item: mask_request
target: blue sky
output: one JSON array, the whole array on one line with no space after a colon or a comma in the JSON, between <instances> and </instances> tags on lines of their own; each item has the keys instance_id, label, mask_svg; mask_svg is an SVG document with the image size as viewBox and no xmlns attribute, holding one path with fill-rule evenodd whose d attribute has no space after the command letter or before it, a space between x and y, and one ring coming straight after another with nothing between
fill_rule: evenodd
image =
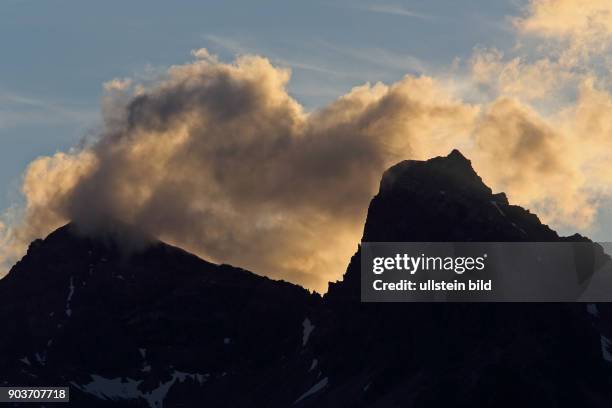
<instances>
[{"instance_id":1,"label":"blue sky","mask_svg":"<svg viewBox=\"0 0 612 408\"><path fill-rule=\"evenodd\" d=\"M206 47L228 61L237 53L260 53L293 70L290 92L307 108L313 109L344 93L353 86L368 81L395 81L404 74L435 70L449 65L455 56L466 57L476 44L504 46L512 43L504 16L517 13L519 6L512 1L453 0L380 2L314 1L222 1L106 1L102 2L65 0L42 1L30 0L5 0L0 5L0 148L0 209L17 200L20 175L30 161L38 156L68 149L94 130L97 124L102 83L116 77L138 77L190 59L189 50Z\"/></svg>"}]
</instances>

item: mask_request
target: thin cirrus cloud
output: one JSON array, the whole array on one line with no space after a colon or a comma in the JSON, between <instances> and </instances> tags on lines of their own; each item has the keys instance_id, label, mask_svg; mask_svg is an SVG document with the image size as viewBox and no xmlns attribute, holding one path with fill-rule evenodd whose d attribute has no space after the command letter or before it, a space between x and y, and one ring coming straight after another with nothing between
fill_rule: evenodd
<instances>
[{"instance_id":1,"label":"thin cirrus cloud","mask_svg":"<svg viewBox=\"0 0 612 408\"><path fill-rule=\"evenodd\" d=\"M15 92L7 91L0 91L0 128L10 128L22 125L50 125L66 123L90 123L100 116L96 110L87 110L74 107L55 101L23 95Z\"/></svg>"},{"instance_id":2,"label":"thin cirrus cloud","mask_svg":"<svg viewBox=\"0 0 612 408\"><path fill-rule=\"evenodd\" d=\"M289 68L298 74L299 80L291 82L291 91L302 100L308 107L319 106L322 101L327 102L349 89L357 82L361 82L364 77L373 76L375 72L365 72L363 68L355 69L355 64L332 64L326 55L326 51L336 52L333 48L320 41L312 41L313 52L305 59L303 51L297 56L290 50L301 48L294 45L284 43L280 41L264 46L234 37L212 34L208 34L203 37L206 45L212 49L222 51L234 57L256 53L264 54L275 64ZM284 50L278 51L273 49L275 45Z\"/></svg>"},{"instance_id":3,"label":"thin cirrus cloud","mask_svg":"<svg viewBox=\"0 0 612 408\"><path fill-rule=\"evenodd\" d=\"M419 19L426 20L430 20L434 18L434 16L424 14L405 8L402 6L394 4L376 4L372 5L362 6L359 8L369 12L399 16Z\"/></svg>"},{"instance_id":4,"label":"thin cirrus cloud","mask_svg":"<svg viewBox=\"0 0 612 408\"><path fill-rule=\"evenodd\" d=\"M256 50L268 56L273 62L290 67L294 69L304 70L327 75L331 75L339 77L347 77L351 75L346 72L330 68L315 61L304 61L290 56L282 55L277 55L269 50L261 50L253 45L249 46L245 45L244 42L231 37L210 34L204 36L205 41L209 44L223 49L235 56L246 54L251 54Z\"/></svg>"},{"instance_id":5,"label":"thin cirrus cloud","mask_svg":"<svg viewBox=\"0 0 612 408\"><path fill-rule=\"evenodd\" d=\"M343 55L353 60L382 68L383 72L400 71L404 73L421 73L428 72L431 70L424 61L419 58L412 55L400 52L396 52L381 48L360 48L336 45L328 41L319 41L318 43L324 48ZM362 78L368 73L360 67L359 73ZM377 70L379 76L381 71Z\"/></svg>"},{"instance_id":6,"label":"thin cirrus cloud","mask_svg":"<svg viewBox=\"0 0 612 408\"><path fill-rule=\"evenodd\" d=\"M373 78L382 79L397 78L398 73L403 74L407 73L418 74L433 71L426 62L415 56L407 53L376 47L355 47L344 44L340 45L328 40L316 39L310 41L311 52L307 61L302 54L293 56L290 50L274 51L270 45L263 47L245 40L213 34L204 35L205 42L211 47L224 50L233 56L259 53L269 58L273 63L290 68L295 71L308 71L319 79L328 82L331 76L336 81L331 88L329 83L322 87L318 87L310 81L308 85L296 82L293 89L304 89L298 94L321 95L329 96L332 90L336 95L349 89L357 83L363 82L364 78ZM277 43L279 47L287 44Z\"/></svg>"}]
</instances>

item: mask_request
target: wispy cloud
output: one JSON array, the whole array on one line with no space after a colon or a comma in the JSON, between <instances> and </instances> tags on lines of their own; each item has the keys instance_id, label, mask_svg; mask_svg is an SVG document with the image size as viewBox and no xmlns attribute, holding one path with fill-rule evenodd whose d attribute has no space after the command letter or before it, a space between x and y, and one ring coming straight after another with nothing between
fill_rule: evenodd
<instances>
[{"instance_id":1,"label":"wispy cloud","mask_svg":"<svg viewBox=\"0 0 612 408\"><path fill-rule=\"evenodd\" d=\"M4 128L25 125L49 125L67 123L74 123L81 124L93 122L98 118L98 112L94 109L90 110L74 107L64 103L53 101L9 91L0 90L0 128Z\"/></svg>"},{"instance_id":2,"label":"wispy cloud","mask_svg":"<svg viewBox=\"0 0 612 408\"><path fill-rule=\"evenodd\" d=\"M206 34L203 38L207 47L218 52L223 51L234 56L238 55L257 54L262 55L269 59L274 65L289 68L294 72L304 71L295 77L290 86L290 93L302 101L306 107L312 108L328 102L349 89L352 83L357 80L361 80L363 76L356 73L347 71L344 67L334 67L327 63L320 63L327 57L320 53L320 44L315 44L316 52L308 53L309 57L306 61L301 55L295 55L292 49L303 49L304 43L299 47L294 47L290 44L281 41L281 51L268 45L264 47L256 45L252 39L248 40L214 34Z\"/></svg>"},{"instance_id":3,"label":"wispy cloud","mask_svg":"<svg viewBox=\"0 0 612 408\"><path fill-rule=\"evenodd\" d=\"M275 65L286 66L295 71L307 71L309 75L300 77L297 81L293 82L291 88L296 96L308 98L319 97L323 100L329 100L334 94L338 95L356 84L376 78L383 80L397 78L398 74L421 74L431 70L424 61L410 54L378 47L368 47L360 48L337 44L323 40L316 40L311 44L314 51L307 54L311 57L306 60L290 51L291 47L284 43L281 51L275 50L270 47L258 47L249 40L211 34L207 34L203 38L211 48L225 51L233 55L256 54L266 55ZM319 85L322 78L325 85ZM324 59L328 63L321 63ZM341 59L342 63L337 65Z\"/></svg>"},{"instance_id":4,"label":"wispy cloud","mask_svg":"<svg viewBox=\"0 0 612 408\"><path fill-rule=\"evenodd\" d=\"M305 61L289 56L283 56L269 50L259 50L255 47L247 46L243 42L233 38L214 35L206 35L205 40L235 55L259 53L267 56L273 63L287 66L293 69L305 70L323 74L341 77L346 77L350 75L345 72L333 69L314 61Z\"/></svg>"},{"instance_id":5,"label":"wispy cloud","mask_svg":"<svg viewBox=\"0 0 612 408\"><path fill-rule=\"evenodd\" d=\"M254 51L245 46L240 42L233 38L211 34L208 34L203 37L206 41L233 54L244 54L251 53Z\"/></svg>"},{"instance_id":6,"label":"wispy cloud","mask_svg":"<svg viewBox=\"0 0 612 408\"><path fill-rule=\"evenodd\" d=\"M416 12L412 10L407 9L402 6L394 4L374 4L360 7L360 8L371 12L406 17L421 19L425 20L429 20L433 18L433 16Z\"/></svg>"},{"instance_id":7,"label":"wispy cloud","mask_svg":"<svg viewBox=\"0 0 612 408\"><path fill-rule=\"evenodd\" d=\"M405 53L393 51L383 48L357 48L346 46L341 46L325 41L320 41L321 45L335 52L360 61L390 70L399 71L406 73L421 73L429 71L429 69L424 61L412 55Z\"/></svg>"},{"instance_id":8,"label":"wispy cloud","mask_svg":"<svg viewBox=\"0 0 612 408\"><path fill-rule=\"evenodd\" d=\"M315 65L311 63L298 61L292 59L288 59L280 57L275 57L277 58L273 58L273 62L276 62L282 65L286 65L292 68L305 70L319 73L332 75L342 77L346 77L350 75L348 73L328 68L323 66Z\"/></svg>"}]
</instances>

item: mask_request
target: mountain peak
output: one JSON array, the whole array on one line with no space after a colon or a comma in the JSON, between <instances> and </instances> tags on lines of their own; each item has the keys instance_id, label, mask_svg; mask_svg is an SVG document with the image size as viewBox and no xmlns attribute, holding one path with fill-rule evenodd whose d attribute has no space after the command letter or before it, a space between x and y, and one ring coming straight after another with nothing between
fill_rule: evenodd
<instances>
[{"instance_id":1,"label":"mountain peak","mask_svg":"<svg viewBox=\"0 0 612 408\"><path fill-rule=\"evenodd\" d=\"M457 149L453 149L446 158L470 163L470 161Z\"/></svg>"},{"instance_id":2,"label":"mountain peak","mask_svg":"<svg viewBox=\"0 0 612 408\"><path fill-rule=\"evenodd\" d=\"M398 163L390 168L384 173L378 194L371 202L364 232L363 241L543 241L558 240L559 236L547 226L541 223L536 215L519 206L510 204L505 193L501 192L494 194L491 188L487 186L473 168L470 161L460 151L455 149L446 156L440 156L425 161L409 160Z\"/></svg>"},{"instance_id":3,"label":"mountain peak","mask_svg":"<svg viewBox=\"0 0 612 408\"><path fill-rule=\"evenodd\" d=\"M440 190L459 187L470 192L470 194L485 195L492 195L492 190L486 186L473 168L470 161L459 150L454 149L446 156L439 156L425 161L415 160L405 160L389 168L383 175L380 186L380 194L396 189L415 189L420 188L427 190L439 187Z\"/></svg>"},{"instance_id":4,"label":"mountain peak","mask_svg":"<svg viewBox=\"0 0 612 408\"><path fill-rule=\"evenodd\" d=\"M379 193L372 199L368 210L362 242L545 242L566 240L571 238L562 238L554 231L540 221L536 215L519 206L510 204L504 193L494 194L473 169L470 161L457 150L453 150L449 155L437 157L425 161L411 160L403 161L389 168L382 177ZM330 299L345 296L354 299L359 297L359 251L353 258L341 283L331 283L326 297Z\"/></svg>"}]
</instances>

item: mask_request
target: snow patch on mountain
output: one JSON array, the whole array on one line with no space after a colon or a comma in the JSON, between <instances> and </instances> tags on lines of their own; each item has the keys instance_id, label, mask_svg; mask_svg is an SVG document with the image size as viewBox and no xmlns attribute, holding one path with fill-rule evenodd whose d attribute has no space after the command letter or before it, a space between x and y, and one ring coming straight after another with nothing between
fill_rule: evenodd
<instances>
[{"instance_id":1,"label":"snow patch on mountain","mask_svg":"<svg viewBox=\"0 0 612 408\"><path fill-rule=\"evenodd\" d=\"M74 294L75 289L74 282L74 277L72 276L70 277L69 286L69 292L67 297L66 304L65 312L67 317L70 317L72 313L71 305L71 301Z\"/></svg>"},{"instance_id":2,"label":"snow patch on mountain","mask_svg":"<svg viewBox=\"0 0 612 408\"><path fill-rule=\"evenodd\" d=\"M313 325L309 318L305 318L303 322L302 323L303 329L302 344L304 347L307 343L311 334L315 328L315 325Z\"/></svg>"},{"instance_id":3,"label":"snow patch on mountain","mask_svg":"<svg viewBox=\"0 0 612 408\"><path fill-rule=\"evenodd\" d=\"M612 363L612 341L606 337L605 336L601 336L601 342L602 356L605 361L610 362Z\"/></svg>"},{"instance_id":4,"label":"snow patch on mountain","mask_svg":"<svg viewBox=\"0 0 612 408\"><path fill-rule=\"evenodd\" d=\"M107 378L95 374L91 375L92 381L86 384L78 384L72 381L71 384L83 392L93 395L98 398L113 401L143 399L147 401L150 408L163 408L163 403L170 389L177 381L181 383L189 379L196 381L199 385L203 385L208 379L209 374L188 373L175 370L172 374L170 380L162 383L157 387L147 392L141 390L140 386L144 381L125 377Z\"/></svg>"},{"instance_id":5,"label":"snow patch on mountain","mask_svg":"<svg viewBox=\"0 0 612 408\"><path fill-rule=\"evenodd\" d=\"M299 397L294 403L294 405L307 398L319 392L325 388L328 384L328 377L324 378L318 382L311 388Z\"/></svg>"}]
</instances>

